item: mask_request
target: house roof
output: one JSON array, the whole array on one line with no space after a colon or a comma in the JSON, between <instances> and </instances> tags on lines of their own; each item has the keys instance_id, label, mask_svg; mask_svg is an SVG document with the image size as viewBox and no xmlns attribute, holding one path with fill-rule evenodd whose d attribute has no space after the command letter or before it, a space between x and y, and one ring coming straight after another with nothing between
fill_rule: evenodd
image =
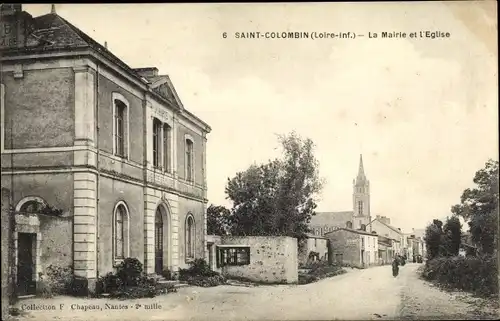
<instances>
[{"instance_id":1,"label":"house roof","mask_svg":"<svg viewBox=\"0 0 500 321\"><path fill-rule=\"evenodd\" d=\"M371 224L375 221L377 221L382 224L386 226L396 232L400 234L402 234L404 233L400 230L376 218L372 220L368 225L373 225Z\"/></svg>"},{"instance_id":2,"label":"house roof","mask_svg":"<svg viewBox=\"0 0 500 321\"><path fill-rule=\"evenodd\" d=\"M306 234L306 237L312 239L328 239L326 238L325 237L311 234Z\"/></svg>"},{"instance_id":3,"label":"house roof","mask_svg":"<svg viewBox=\"0 0 500 321\"><path fill-rule=\"evenodd\" d=\"M341 228L336 229L336 230L325 233L325 235L337 232L341 230L343 230L349 232L358 234L374 236L376 237L379 235L365 231L359 230L350 229L350 228L341 227Z\"/></svg>"},{"instance_id":4,"label":"house roof","mask_svg":"<svg viewBox=\"0 0 500 321\"><path fill-rule=\"evenodd\" d=\"M129 66L105 47L93 39L81 30L54 12L51 13L32 18L29 27L29 33L26 40L26 46L20 49L19 48L3 50L1 55L12 55L21 52L58 52L66 50L85 49L91 49L97 52L123 69L133 78L146 85L149 83L143 79L147 79L151 83L157 82L161 76L162 83L166 83L168 87L163 94L150 85L153 94L167 101L175 108L183 109L183 106L168 76L164 75L160 76L152 80L142 76L135 70ZM210 126L193 114L186 110L182 111L193 118L204 126L208 132L211 130Z\"/></svg>"},{"instance_id":5,"label":"house roof","mask_svg":"<svg viewBox=\"0 0 500 321\"><path fill-rule=\"evenodd\" d=\"M312 215L309 225L312 226L336 226L343 227L347 221L352 221L352 217L354 213L353 211L341 211L339 212L316 212L316 215Z\"/></svg>"}]
</instances>

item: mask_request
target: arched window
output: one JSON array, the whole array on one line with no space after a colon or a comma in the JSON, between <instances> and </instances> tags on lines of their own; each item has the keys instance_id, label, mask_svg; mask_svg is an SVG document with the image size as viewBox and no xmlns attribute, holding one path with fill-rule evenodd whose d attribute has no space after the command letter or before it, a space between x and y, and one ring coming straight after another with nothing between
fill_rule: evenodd
<instances>
[{"instance_id":1,"label":"arched window","mask_svg":"<svg viewBox=\"0 0 500 321\"><path fill-rule=\"evenodd\" d=\"M195 224L194 217L190 214L189 213L186 219L186 231L185 236L186 240L186 259L193 259L195 256Z\"/></svg>"},{"instance_id":2,"label":"arched window","mask_svg":"<svg viewBox=\"0 0 500 321\"><path fill-rule=\"evenodd\" d=\"M129 213L127 207L125 203L122 201L116 204L113 217L114 218L113 227L113 241L114 249L113 247L114 260L119 261L129 256Z\"/></svg>"},{"instance_id":3,"label":"arched window","mask_svg":"<svg viewBox=\"0 0 500 321\"><path fill-rule=\"evenodd\" d=\"M26 197L21 200L17 205L16 207L16 211L20 212L29 213L38 213L47 206L47 203L42 198L34 196L30 196L32 197Z\"/></svg>"},{"instance_id":4,"label":"arched window","mask_svg":"<svg viewBox=\"0 0 500 321\"><path fill-rule=\"evenodd\" d=\"M352 222L348 221L346 223L346 227L348 228L352 228Z\"/></svg>"}]
</instances>

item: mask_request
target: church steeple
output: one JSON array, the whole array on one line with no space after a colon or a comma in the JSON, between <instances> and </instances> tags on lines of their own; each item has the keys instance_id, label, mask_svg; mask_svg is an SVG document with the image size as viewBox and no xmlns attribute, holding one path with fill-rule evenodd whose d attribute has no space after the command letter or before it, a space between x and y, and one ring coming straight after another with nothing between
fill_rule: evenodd
<instances>
[{"instance_id":1,"label":"church steeple","mask_svg":"<svg viewBox=\"0 0 500 321\"><path fill-rule=\"evenodd\" d=\"M360 154L360 158L358 172L356 180L356 185L364 185L366 181L366 174L365 176L363 161L362 154Z\"/></svg>"},{"instance_id":2,"label":"church steeple","mask_svg":"<svg viewBox=\"0 0 500 321\"><path fill-rule=\"evenodd\" d=\"M365 174L363 160L362 156L360 154L358 171L357 176L353 183L353 216L354 226L358 226L358 228L362 228L363 225L368 225L371 219L370 212L370 183Z\"/></svg>"}]
</instances>

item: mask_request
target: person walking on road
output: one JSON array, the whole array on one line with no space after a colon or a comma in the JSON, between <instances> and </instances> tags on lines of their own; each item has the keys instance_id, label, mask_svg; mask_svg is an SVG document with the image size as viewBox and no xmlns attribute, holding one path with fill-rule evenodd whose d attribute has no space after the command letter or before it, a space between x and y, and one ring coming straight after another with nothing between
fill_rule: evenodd
<instances>
[{"instance_id":1,"label":"person walking on road","mask_svg":"<svg viewBox=\"0 0 500 321\"><path fill-rule=\"evenodd\" d=\"M399 271L399 258L400 257L396 256L393 261L392 264L392 272L394 277L396 277L398 275Z\"/></svg>"}]
</instances>

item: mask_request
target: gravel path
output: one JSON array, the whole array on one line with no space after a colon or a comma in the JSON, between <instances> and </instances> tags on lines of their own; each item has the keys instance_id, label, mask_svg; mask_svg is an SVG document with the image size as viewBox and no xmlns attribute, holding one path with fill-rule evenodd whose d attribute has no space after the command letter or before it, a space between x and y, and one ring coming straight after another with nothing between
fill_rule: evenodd
<instances>
[{"instance_id":1,"label":"gravel path","mask_svg":"<svg viewBox=\"0 0 500 321\"><path fill-rule=\"evenodd\" d=\"M483 300L477 299L465 293L451 293L443 291L418 278L417 268L422 264L408 264L400 269L399 277L393 278L390 266L375 267L364 270L348 269L348 273L305 285L261 286L252 287L232 286L222 286L210 288L187 287L176 292L150 299L130 300L120 301L114 300L59 297L48 299L35 299L24 300L19 303L27 308L32 304L42 304L55 307L54 311L42 310L32 311L17 320L67 320L71 321L88 320L212 320L216 321L231 320L365 320L412 319L493 319L494 306ZM96 307L85 312L82 307Z\"/></svg>"}]
</instances>

